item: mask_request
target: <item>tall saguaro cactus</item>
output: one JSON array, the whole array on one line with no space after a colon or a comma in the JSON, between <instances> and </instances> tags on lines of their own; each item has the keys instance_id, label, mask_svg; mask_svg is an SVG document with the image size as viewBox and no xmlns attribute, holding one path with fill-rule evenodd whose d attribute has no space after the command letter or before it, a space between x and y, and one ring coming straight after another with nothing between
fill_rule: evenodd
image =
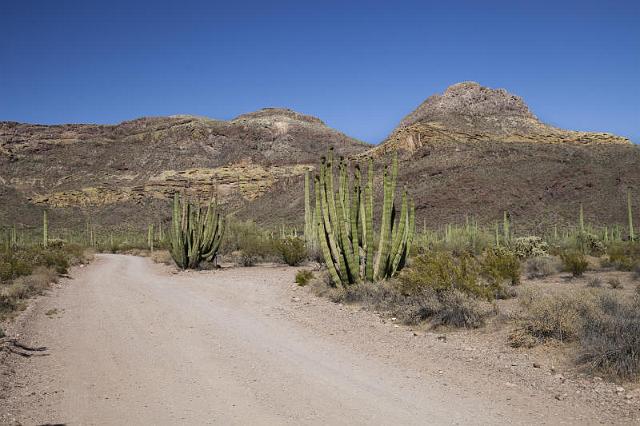
<instances>
[{"instance_id":1,"label":"tall saguaro cactus","mask_svg":"<svg viewBox=\"0 0 640 426\"><path fill-rule=\"evenodd\" d=\"M394 157L390 173L385 169L383 180L384 196L377 252L374 246L373 201L373 186L374 182L373 159L369 160L366 184L364 188L360 168L356 165L352 180L350 178L349 167L344 159L340 160L337 169L338 180L337 191L334 185L334 168L333 149L323 160L315 180L315 228L318 243L333 282L338 285L347 285L367 281L381 280L392 276L405 265L415 232L415 208L405 189L403 193L398 220L394 198L398 172L397 157Z\"/></svg>"},{"instance_id":2,"label":"tall saguaro cactus","mask_svg":"<svg viewBox=\"0 0 640 426\"><path fill-rule=\"evenodd\" d=\"M181 200L178 194L175 194L174 199L171 232L170 231L171 254L177 265L183 269L190 269L197 268L201 262L214 260L223 236L225 223L224 219L218 210L217 201L210 201L204 208L187 200Z\"/></svg>"}]
</instances>

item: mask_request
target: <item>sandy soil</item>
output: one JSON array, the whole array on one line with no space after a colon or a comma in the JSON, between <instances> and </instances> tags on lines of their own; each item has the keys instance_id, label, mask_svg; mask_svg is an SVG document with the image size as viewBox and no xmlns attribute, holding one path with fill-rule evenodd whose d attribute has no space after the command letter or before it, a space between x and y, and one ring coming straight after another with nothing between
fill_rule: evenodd
<instances>
[{"instance_id":1,"label":"sandy soil","mask_svg":"<svg viewBox=\"0 0 640 426\"><path fill-rule=\"evenodd\" d=\"M606 382L558 370L547 358L533 359L531 353L515 351L483 337L482 332L432 333L395 325L393 321L353 306L341 306L319 298L292 283L296 268L266 266L174 274L169 267L142 258L118 255L100 255L89 267L73 269L73 279L64 281L48 295L34 302L7 330L27 343L48 346L48 356L23 358L12 355L1 361L0 423L8 424L311 424L640 424L640 397Z\"/></svg>"}]
</instances>

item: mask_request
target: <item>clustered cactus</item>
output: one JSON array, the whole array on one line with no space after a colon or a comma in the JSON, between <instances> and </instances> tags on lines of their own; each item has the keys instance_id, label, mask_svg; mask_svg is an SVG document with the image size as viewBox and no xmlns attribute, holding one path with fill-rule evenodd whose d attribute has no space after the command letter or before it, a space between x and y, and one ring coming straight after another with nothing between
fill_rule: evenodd
<instances>
[{"instance_id":1,"label":"clustered cactus","mask_svg":"<svg viewBox=\"0 0 640 426\"><path fill-rule=\"evenodd\" d=\"M191 269L196 268L204 261L212 261L217 254L224 231L225 224L224 219L218 210L217 201L210 201L205 207L200 207L197 203L193 203L188 200L181 200L179 195L175 194L174 199L171 231L170 232L171 254L178 267L182 269Z\"/></svg>"},{"instance_id":2,"label":"clustered cactus","mask_svg":"<svg viewBox=\"0 0 640 426\"><path fill-rule=\"evenodd\" d=\"M335 284L343 286L364 281L378 281L392 276L405 265L415 232L415 207L406 190L403 192L399 217L396 221L397 209L394 200L398 173L397 156L393 160L391 174L385 166L383 181L384 194L377 251L374 246L373 197L374 174L373 169L373 159L369 160L366 186L363 186L361 170L356 165L351 189L347 162L342 158L338 165L338 180L337 194L334 187L333 149L330 149L328 156L323 159L318 173L315 178L315 209L314 214L308 206L305 220L312 219L317 243L322 253L332 280ZM311 229L307 223L305 229Z\"/></svg>"}]
</instances>

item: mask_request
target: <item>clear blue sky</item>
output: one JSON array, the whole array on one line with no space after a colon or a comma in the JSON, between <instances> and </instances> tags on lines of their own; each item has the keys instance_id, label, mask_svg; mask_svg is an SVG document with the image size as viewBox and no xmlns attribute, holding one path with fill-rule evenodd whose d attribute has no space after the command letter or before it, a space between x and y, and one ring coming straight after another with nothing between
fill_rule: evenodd
<instances>
[{"instance_id":1,"label":"clear blue sky","mask_svg":"<svg viewBox=\"0 0 640 426\"><path fill-rule=\"evenodd\" d=\"M523 97L535 113L546 122L570 129L609 131L640 141L640 1L400 1L170 1L0 1L0 120L46 123L90 122L112 123L147 115L193 114L225 119L266 106L284 106L319 117L333 127L373 144L383 139L401 118L429 96L459 81L474 80L491 87L503 87Z\"/></svg>"}]
</instances>

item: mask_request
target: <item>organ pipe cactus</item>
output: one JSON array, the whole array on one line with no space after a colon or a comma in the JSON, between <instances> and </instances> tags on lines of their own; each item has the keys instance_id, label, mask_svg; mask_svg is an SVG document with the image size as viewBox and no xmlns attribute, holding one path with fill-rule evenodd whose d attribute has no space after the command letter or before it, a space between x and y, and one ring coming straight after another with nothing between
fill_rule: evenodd
<instances>
[{"instance_id":1,"label":"organ pipe cactus","mask_svg":"<svg viewBox=\"0 0 640 426\"><path fill-rule=\"evenodd\" d=\"M174 199L171 231L170 232L171 254L178 267L182 269L193 269L198 267L201 262L214 260L223 236L225 224L224 219L218 210L217 202L213 199L204 208L187 200L181 200L179 195L175 194Z\"/></svg>"},{"instance_id":2,"label":"organ pipe cactus","mask_svg":"<svg viewBox=\"0 0 640 426\"><path fill-rule=\"evenodd\" d=\"M378 281L392 276L405 265L415 233L415 208L405 189L402 196L398 220L394 199L398 171L397 156L394 156L391 171L386 168L383 177L383 187L384 191L382 213L377 251L374 246L373 203L373 186L374 182L373 159L369 160L366 184L363 188L362 174L358 165L351 180L347 163L343 158L339 161L337 169L338 183L335 188L333 150L330 150L328 156L323 159L318 173L315 178L315 212L314 218L317 243L322 253L332 280L336 285L344 286L365 281Z\"/></svg>"}]
</instances>

